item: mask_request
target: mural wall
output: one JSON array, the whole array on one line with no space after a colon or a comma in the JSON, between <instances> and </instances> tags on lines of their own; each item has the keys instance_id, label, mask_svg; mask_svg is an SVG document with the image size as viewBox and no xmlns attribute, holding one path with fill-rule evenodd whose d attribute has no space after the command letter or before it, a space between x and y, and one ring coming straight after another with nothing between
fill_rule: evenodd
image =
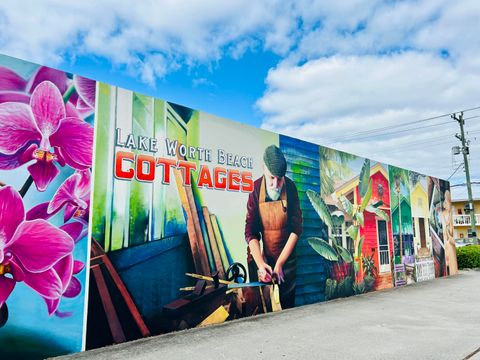
<instances>
[{"instance_id":1,"label":"mural wall","mask_svg":"<svg viewBox=\"0 0 480 360\"><path fill-rule=\"evenodd\" d=\"M448 182L292 138L221 119L205 113L123 89L6 57L0 57L0 130L10 136L0 139L0 213L2 230L0 240L0 354L40 358L79 351L193 327L199 327L245 317L406 284L456 273L456 262Z\"/></svg>"},{"instance_id":2,"label":"mural wall","mask_svg":"<svg viewBox=\"0 0 480 360\"><path fill-rule=\"evenodd\" d=\"M84 314L86 310L85 295L87 290L88 256L89 243L87 233L88 228L90 193L90 170L92 163L93 131L93 117L95 97L95 82L56 70L35 65L7 57L0 57L0 191L0 327L0 353L2 358L41 358L83 350Z\"/></svg>"}]
</instances>

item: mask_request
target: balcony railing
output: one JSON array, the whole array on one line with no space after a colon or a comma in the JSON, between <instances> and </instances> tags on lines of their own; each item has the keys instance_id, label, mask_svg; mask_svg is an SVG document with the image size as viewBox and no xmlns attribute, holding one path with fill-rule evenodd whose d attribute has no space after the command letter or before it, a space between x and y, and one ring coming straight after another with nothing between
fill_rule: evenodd
<instances>
[{"instance_id":1,"label":"balcony railing","mask_svg":"<svg viewBox=\"0 0 480 360\"><path fill-rule=\"evenodd\" d=\"M453 215L453 222L455 226L470 226L471 224L471 219L470 215ZM476 225L479 226L480 226L480 214L476 214L475 216L476 220Z\"/></svg>"}]
</instances>

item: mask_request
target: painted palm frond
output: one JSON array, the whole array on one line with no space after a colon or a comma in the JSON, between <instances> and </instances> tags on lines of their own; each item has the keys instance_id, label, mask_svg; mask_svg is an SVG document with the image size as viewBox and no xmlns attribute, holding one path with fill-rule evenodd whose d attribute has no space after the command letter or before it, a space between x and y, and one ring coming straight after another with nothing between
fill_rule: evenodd
<instances>
[{"instance_id":1,"label":"painted palm frond","mask_svg":"<svg viewBox=\"0 0 480 360\"><path fill-rule=\"evenodd\" d=\"M363 212L356 212L354 216L354 218L358 223L360 227L363 227L364 225L364 217Z\"/></svg>"},{"instance_id":2,"label":"painted palm frond","mask_svg":"<svg viewBox=\"0 0 480 360\"><path fill-rule=\"evenodd\" d=\"M373 181L374 180L370 179L367 191L363 197L362 198L361 206L359 211L362 212L364 211L368 204L371 198L372 194Z\"/></svg>"},{"instance_id":3,"label":"painted palm frond","mask_svg":"<svg viewBox=\"0 0 480 360\"><path fill-rule=\"evenodd\" d=\"M365 237L364 238L363 234L359 240L357 248L357 256L360 256L362 254L362 250Z\"/></svg>"},{"instance_id":4,"label":"painted palm frond","mask_svg":"<svg viewBox=\"0 0 480 360\"><path fill-rule=\"evenodd\" d=\"M369 159L365 159L365 160L362 167L359 178L359 192L361 197L363 198L367 192L369 187L370 179L370 161Z\"/></svg>"},{"instance_id":5,"label":"painted palm frond","mask_svg":"<svg viewBox=\"0 0 480 360\"><path fill-rule=\"evenodd\" d=\"M389 171L391 179L395 182L399 182L400 183L404 185L402 186L408 187L409 185L409 174L408 170L407 170L393 166L389 166Z\"/></svg>"},{"instance_id":6,"label":"painted palm frond","mask_svg":"<svg viewBox=\"0 0 480 360\"><path fill-rule=\"evenodd\" d=\"M353 217L354 215L354 207L352 203L343 195L342 194L339 198L339 199L344 210L350 217Z\"/></svg>"},{"instance_id":7,"label":"painted palm frond","mask_svg":"<svg viewBox=\"0 0 480 360\"><path fill-rule=\"evenodd\" d=\"M308 242L313 249L320 255L326 259L332 261L338 261L339 259L337 254L335 250L328 242L323 239L316 237L310 237L309 239L308 237Z\"/></svg>"},{"instance_id":8,"label":"painted palm frond","mask_svg":"<svg viewBox=\"0 0 480 360\"><path fill-rule=\"evenodd\" d=\"M325 147L320 147L320 164L321 186L322 195L331 195L334 191L334 185L336 181L350 177L354 174L348 166L349 161L355 160L357 156Z\"/></svg>"},{"instance_id":9,"label":"painted palm frond","mask_svg":"<svg viewBox=\"0 0 480 360\"><path fill-rule=\"evenodd\" d=\"M345 263L351 263L353 260L353 258L349 251L343 247L339 245L337 245L334 241L333 243L334 247L338 254L342 259Z\"/></svg>"},{"instance_id":10,"label":"painted palm frond","mask_svg":"<svg viewBox=\"0 0 480 360\"><path fill-rule=\"evenodd\" d=\"M328 207L319 194L314 191L310 190L307 190L307 196L309 199L315 211L316 211L320 218L327 226L331 228L333 224L332 218L329 210Z\"/></svg>"},{"instance_id":11,"label":"painted palm frond","mask_svg":"<svg viewBox=\"0 0 480 360\"><path fill-rule=\"evenodd\" d=\"M359 227L354 225L350 225L347 229L347 233L353 240L357 239L359 231Z\"/></svg>"},{"instance_id":12,"label":"painted palm frond","mask_svg":"<svg viewBox=\"0 0 480 360\"><path fill-rule=\"evenodd\" d=\"M370 205L371 206L367 206L365 210L368 212L373 213L379 217L387 222L390 220L388 214L383 211L382 210Z\"/></svg>"}]
</instances>

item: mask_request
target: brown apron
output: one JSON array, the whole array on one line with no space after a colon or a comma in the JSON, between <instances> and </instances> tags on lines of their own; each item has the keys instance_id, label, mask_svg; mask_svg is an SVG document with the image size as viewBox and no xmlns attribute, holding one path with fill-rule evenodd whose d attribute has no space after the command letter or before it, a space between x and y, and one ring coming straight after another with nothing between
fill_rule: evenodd
<instances>
[{"instance_id":1,"label":"brown apron","mask_svg":"<svg viewBox=\"0 0 480 360\"><path fill-rule=\"evenodd\" d=\"M276 201L266 201L266 195L265 180L263 177L259 195L259 213L263 229L262 233L263 253L266 261L273 269L287 241L290 234L288 226L288 221L286 189L286 183L283 187L280 199ZM284 281L280 286L280 300L282 308L289 308L294 307L295 303L296 269L296 255L294 250L289 257L283 267L284 277ZM256 273L257 269L252 257L248 251L249 263L250 281L257 281L258 278Z\"/></svg>"}]
</instances>

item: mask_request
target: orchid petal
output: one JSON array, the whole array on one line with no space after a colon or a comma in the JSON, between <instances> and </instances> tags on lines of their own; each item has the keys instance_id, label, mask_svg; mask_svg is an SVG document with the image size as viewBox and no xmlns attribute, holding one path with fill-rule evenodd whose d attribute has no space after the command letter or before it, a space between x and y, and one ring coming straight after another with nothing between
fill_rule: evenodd
<instances>
[{"instance_id":1,"label":"orchid petal","mask_svg":"<svg viewBox=\"0 0 480 360\"><path fill-rule=\"evenodd\" d=\"M76 204L78 196L76 194L76 188L78 184L81 179L81 175L76 172L66 179L59 187L53 196L52 201L51 199L47 212L52 213L57 211L61 208L68 202L72 202Z\"/></svg>"},{"instance_id":2,"label":"orchid petal","mask_svg":"<svg viewBox=\"0 0 480 360\"><path fill-rule=\"evenodd\" d=\"M41 192L45 191L48 186L58 174L59 171L52 161L47 161L43 160L39 160L32 164L27 167L27 168L33 179L37 188L37 190Z\"/></svg>"},{"instance_id":3,"label":"orchid petal","mask_svg":"<svg viewBox=\"0 0 480 360\"><path fill-rule=\"evenodd\" d=\"M33 159L33 154L38 148L37 144L32 144L32 145L21 148L14 154L10 155L6 155L0 154L0 169L5 170L9 170L17 168L29 161Z\"/></svg>"},{"instance_id":4,"label":"orchid petal","mask_svg":"<svg viewBox=\"0 0 480 360\"><path fill-rule=\"evenodd\" d=\"M72 255L68 255L63 258L56 263L53 267L60 279L62 284L62 292L65 292L72 278L73 272L73 263L74 265L73 257Z\"/></svg>"},{"instance_id":5,"label":"orchid petal","mask_svg":"<svg viewBox=\"0 0 480 360\"><path fill-rule=\"evenodd\" d=\"M44 139L48 139L52 134L56 132L60 124L61 119L65 118L66 114L65 107L62 96L58 88L51 81L44 81L35 88L32 94L30 102L31 108L34 115L35 121Z\"/></svg>"},{"instance_id":6,"label":"orchid petal","mask_svg":"<svg viewBox=\"0 0 480 360\"><path fill-rule=\"evenodd\" d=\"M27 104L9 102L7 103L0 104L0 135L0 153L11 155L16 153L21 148L32 142L39 142L41 138L41 135L36 125L29 107Z\"/></svg>"},{"instance_id":7,"label":"orchid petal","mask_svg":"<svg viewBox=\"0 0 480 360\"><path fill-rule=\"evenodd\" d=\"M47 220L52 217L55 213L51 213L51 214L47 212L47 209L49 205L49 202L45 202L37 205L30 209L26 214L26 220L30 220L41 219Z\"/></svg>"},{"instance_id":8,"label":"orchid petal","mask_svg":"<svg viewBox=\"0 0 480 360\"><path fill-rule=\"evenodd\" d=\"M23 92L17 91L1 91L0 89L0 103L13 102L17 102L22 103L29 104L30 100L30 98L29 94Z\"/></svg>"},{"instance_id":9,"label":"orchid petal","mask_svg":"<svg viewBox=\"0 0 480 360\"><path fill-rule=\"evenodd\" d=\"M51 267L64 257L71 254L74 248L74 240L65 232L44 220L38 218L37 220L25 221L19 225L9 245L9 249L28 272L37 273L45 271Z\"/></svg>"},{"instance_id":10,"label":"orchid petal","mask_svg":"<svg viewBox=\"0 0 480 360\"><path fill-rule=\"evenodd\" d=\"M25 275L25 273L21 266L16 263L14 258L9 264L10 266L10 271L14 280L17 282L21 282L24 281Z\"/></svg>"},{"instance_id":11,"label":"orchid petal","mask_svg":"<svg viewBox=\"0 0 480 360\"><path fill-rule=\"evenodd\" d=\"M94 112L94 108L91 107L80 98L79 98L76 109L77 111L81 116L81 118L85 118L89 116Z\"/></svg>"},{"instance_id":12,"label":"orchid petal","mask_svg":"<svg viewBox=\"0 0 480 360\"><path fill-rule=\"evenodd\" d=\"M83 228L82 232L78 238L75 242L77 242L79 241L88 235L88 228L89 222L88 215L89 215L88 213L83 217L81 217L74 219L84 225L84 230Z\"/></svg>"},{"instance_id":13,"label":"orchid petal","mask_svg":"<svg viewBox=\"0 0 480 360\"><path fill-rule=\"evenodd\" d=\"M27 285L40 294L43 298L54 299L62 297L62 283L56 271L52 269L43 272L37 273L25 272L25 284Z\"/></svg>"},{"instance_id":14,"label":"orchid petal","mask_svg":"<svg viewBox=\"0 0 480 360\"><path fill-rule=\"evenodd\" d=\"M73 168L80 170L84 170L92 166L93 138L93 127L85 121L77 118L70 117L62 120L57 132L50 137L51 145L60 147L66 163Z\"/></svg>"},{"instance_id":15,"label":"orchid petal","mask_svg":"<svg viewBox=\"0 0 480 360\"><path fill-rule=\"evenodd\" d=\"M69 298L73 298L79 295L82 289L82 286L80 282L77 278L73 277L72 277L70 282L66 290L63 294L64 297Z\"/></svg>"},{"instance_id":16,"label":"orchid petal","mask_svg":"<svg viewBox=\"0 0 480 360\"><path fill-rule=\"evenodd\" d=\"M63 167L67 164L66 163L63 156L61 149L58 147L54 147L54 153L56 154L57 158L58 159L56 159L59 165Z\"/></svg>"},{"instance_id":17,"label":"orchid petal","mask_svg":"<svg viewBox=\"0 0 480 360\"><path fill-rule=\"evenodd\" d=\"M3 261L3 252L8 247L11 240L14 235L17 228L22 222L24 220L25 214L23 202L19 193L10 186L6 186L1 188L0 189L0 265Z\"/></svg>"},{"instance_id":18,"label":"orchid petal","mask_svg":"<svg viewBox=\"0 0 480 360\"><path fill-rule=\"evenodd\" d=\"M95 108L96 85L96 81L76 75L74 75L74 81L75 87L81 99L91 108Z\"/></svg>"},{"instance_id":19,"label":"orchid petal","mask_svg":"<svg viewBox=\"0 0 480 360\"><path fill-rule=\"evenodd\" d=\"M33 76L30 79L26 87L27 92L32 93L39 84L45 81L49 81L53 83L59 90L62 94L66 91L68 78L65 72L43 66L40 66L37 70Z\"/></svg>"},{"instance_id":20,"label":"orchid petal","mask_svg":"<svg viewBox=\"0 0 480 360\"><path fill-rule=\"evenodd\" d=\"M25 90L26 85L26 81L20 76L16 73L10 69L5 67L0 67L0 90L12 90L21 91Z\"/></svg>"},{"instance_id":21,"label":"orchid petal","mask_svg":"<svg viewBox=\"0 0 480 360\"><path fill-rule=\"evenodd\" d=\"M79 171L80 177L77 187L76 192L82 200L89 200L90 196L90 181L91 177L90 170L88 169L84 171Z\"/></svg>"},{"instance_id":22,"label":"orchid petal","mask_svg":"<svg viewBox=\"0 0 480 360\"><path fill-rule=\"evenodd\" d=\"M73 274L77 274L81 272L85 267L85 263L81 261L75 260L74 263L73 270Z\"/></svg>"},{"instance_id":23,"label":"orchid petal","mask_svg":"<svg viewBox=\"0 0 480 360\"><path fill-rule=\"evenodd\" d=\"M78 222L71 222L61 226L60 228L68 234L69 234L72 239L76 242L82 232L83 228L82 224Z\"/></svg>"},{"instance_id":24,"label":"orchid petal","mask_svg":"<svg viewBox=\"0 0 480 360\"><path fill-rule=\"evenodd\" d=\"M44 300L47 306L48 312L48 313L50 316L54 314L57 310L59 306L60 300L60 298L48 299L50 298L44 298Z\"/></svg>"},{"instance_id":25,"label":"orchid petal","mask_svg":"<svg viewBox=\"0 0 480 360\"><path fill-rule=\"evenodd\" d=\"M4 276L0 276L0 307L2 307L5 302L10 295L14 288L16 284L16 281L10 278L8 278Z\"/></svg>"},{"instance_id":26,"label":"orchid petal","mask_svg":"<svg viewBox=\"0 0 480 360\"><path fill-rule=\"evenodd\" d=\"M65 104L66 112L66 117L69 117L82 118L82 114L78 110L71 102L67 102L67 104Z\"/></svg>"},{"instance_id":27,"label":"orchid petal","mask_svg":"<svg viewBox=\"0 0 480 360\"><path fill-rule=\"evenodd\" d=\"M65 205L64 218L64 222L71 220L78 208L78 206L71 203L67 203L66 207Z\"/></svg>"}]
</instances>

